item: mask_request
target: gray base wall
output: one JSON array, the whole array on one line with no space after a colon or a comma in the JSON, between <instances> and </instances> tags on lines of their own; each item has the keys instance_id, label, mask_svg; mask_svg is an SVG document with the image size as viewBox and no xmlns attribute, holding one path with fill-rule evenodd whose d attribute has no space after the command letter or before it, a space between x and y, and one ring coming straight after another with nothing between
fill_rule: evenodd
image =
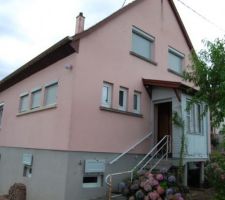
<instances>
[{"instance_id":1,"label":"gray base wall","mask_svg":"<svg viewBox=\"0 0 225 200\"><path fill-rule=\"evenodd\" d=\"M106 170L104 174L104 179L109 173L130 170L143 157L140 155L129 154L122 158L114 164L110 165L109 162L119 154L102 153L80 152L55 151L47 150L15 148L6 148L0 147L0 152L1 156L0 163L0 194L7 194L10 186L16 182L20 182L25 184L27 188L27 200L88 200L104 196L107 190L105 182L103 182L103 187L95 188L83 188L82 184L84 172L84 161L87 159L102 159L106 161ZM33 157L32 175L30 178L26 177L23 177L23 166L22 159L24 153L31 153Z\"/></svg>"}]
</instances>

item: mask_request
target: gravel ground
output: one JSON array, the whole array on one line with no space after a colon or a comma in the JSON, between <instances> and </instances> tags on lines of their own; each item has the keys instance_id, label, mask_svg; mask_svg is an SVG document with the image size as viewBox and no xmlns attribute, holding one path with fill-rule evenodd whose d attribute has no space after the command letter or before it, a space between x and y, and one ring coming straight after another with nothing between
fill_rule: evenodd
<instances>
[{"instance_id":1,"label":"gravel ground","mask_svg":"<svg viewBox=\"0 0 225 200\"><path fill-rule=\"evenodd\" d=\"M192 188L191 187L190 192L185 199L186 200L214 200L213 196L215 192L214 191L214 190L210 188L211 189L198 189Z\"/></svg>"}]
</instances>

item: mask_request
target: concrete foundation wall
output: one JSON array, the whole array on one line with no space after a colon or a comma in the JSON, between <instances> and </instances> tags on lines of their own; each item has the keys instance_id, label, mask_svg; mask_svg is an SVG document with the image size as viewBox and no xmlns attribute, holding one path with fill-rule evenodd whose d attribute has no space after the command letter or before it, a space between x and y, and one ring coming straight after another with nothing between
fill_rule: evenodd
<instances>
[{"instance_id":1,"label":"concrete foundation wall","mask_svg":"<svg viewBox=\"0 0 225 200\"><path fill-rule=\"evenodd\" d=\"M105 177L111 172L117 172L125 170L130 170L143 157L140 155L128 155L122 158L117 162L111 165L108 163L117 156L116 154L100 153L91 153L59 151L29 149L17 148L6 148L0 147L0 152L1 156L0 163L0 194L7 194L10 186L16 182L20 182L25 184L27 188L27 200L73 200L77 199L82 200L88 200L104 196L106 192L106 185L104 181ZM83 188L84 163L86 159L105 160L106 166L105 174L103 172L103 186L96 188ZM22 161L23 155L25 153L31 153L33 157L32 174L31 178L23 176L23 171L24 165ZM113 179L115 187L118 180ZM126 177L120 177L121 180Z\"/></svg>"}]
</instances>

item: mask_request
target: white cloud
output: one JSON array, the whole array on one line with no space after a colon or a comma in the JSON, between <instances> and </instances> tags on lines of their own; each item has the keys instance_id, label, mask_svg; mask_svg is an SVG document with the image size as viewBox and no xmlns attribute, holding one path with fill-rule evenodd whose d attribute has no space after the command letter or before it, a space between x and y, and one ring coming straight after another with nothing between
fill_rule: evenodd
<instances>
[{"instance_id":1,"label":"white cloud","mask_svg":"<svg viewBox=\"0 0 225 200\"><path fill-rule=\"evenodd\" d=\"M0 79L17 68L24 64L61 39L68 35L73 35L75 31L75 23L76 17L82 10L86 17L86 27L89 27L121 7L123 0L106 0L108 1L100 0L66 0L62 1L48 0L14 0L2 1L0 0L1 5L0 10L0 18L3 19L0 24L1 29L0 38L0 42L1 46L0 51Z\"/></svg>"}]
</instances>

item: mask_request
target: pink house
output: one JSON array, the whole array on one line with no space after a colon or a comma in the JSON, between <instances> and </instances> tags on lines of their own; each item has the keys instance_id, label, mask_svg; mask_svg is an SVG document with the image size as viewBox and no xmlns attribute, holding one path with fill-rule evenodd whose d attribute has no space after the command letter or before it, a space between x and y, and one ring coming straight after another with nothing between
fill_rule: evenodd
<instances>
[{"instance_id":1,"label":"pink house","mask_svg":"<svg viewBox=\"0 0 225 200\"><path fill-rule=\"evenodd\" d=\"M76 199L87 200L103 196L106 191L105 179L108 174L132 169L145 155L161 141L161 145L166 144L165 157L170 157L175 166L179 158L182 130L172 122L172 114L176 113L185 121L185 151L184 155L185 177L185 184L192 184L191 167L194 166L200 169L199 180L203 181L203 166L209 155L209 119L208 115L201 118L202 105L194 105L190 111L186 111L186 104L191 99L190 89L191 85L182 81L182 72L189 63L189 56L193 46L172 0L136 0L90 28L84 31L84 18L82 13L77 17L76 32L74 36L65 38L5 78L0 83L0 193L6 193L10 185L17 181L27 184L28 200L72 200Z\"/></svg>"}]
</instances>

